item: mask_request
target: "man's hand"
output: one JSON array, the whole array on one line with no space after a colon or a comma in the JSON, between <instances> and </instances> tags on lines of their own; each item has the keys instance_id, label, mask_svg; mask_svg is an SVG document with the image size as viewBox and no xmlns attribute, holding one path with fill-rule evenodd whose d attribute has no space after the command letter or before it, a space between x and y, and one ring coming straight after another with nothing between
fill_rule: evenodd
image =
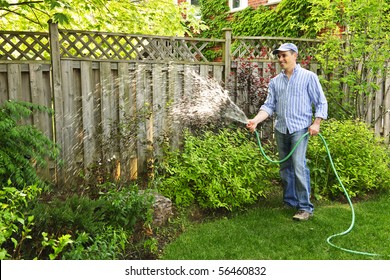
<instances>
[{"instance_id":1,"label":"man's hand","mask_svg":"<svg viewBox=\"0 0 390 280\"><path fill-rule=\"evenodd\" d=\"M253 119L249 119L246 127L252 132L254 132L258 124L260 123L269 117L269 115L266 111L260 110L258 114Z\"/></svg>"},{"instance_id":2,"label":"man's hand","mask_svg":"<svg viewBox=\"0 0 390 280\"><path fill-rule=\"evenodd\" d=\"M310 136L314 136L318 135L318 134L320 130L320 125L314 124L313 124L309 127L308 131L310 135Z\"/></svg>"},{"instance_id":3,"label":"man's hand","mask_svg":"<svg viewBox=\"0 0 390 280\"><path fill-rule=\"evenodd\" d=\"M246 127L252 132L254 132L257 126L257 122L256 122L252 119L250 119L250 121L249 119Z\"/></svg>"},{"instance_id":4,"label":"man's hand","mask_svg":"<svg viewBox=\"0 0 390 280\"><path fill-rule=\"evenodd\" d=\"M308 131L310 135L311 136L315 136L319 134L320 130L320 124L322 119L320 118L316 118L312 125L309 127Z\"/></svg>"}]
</instances>

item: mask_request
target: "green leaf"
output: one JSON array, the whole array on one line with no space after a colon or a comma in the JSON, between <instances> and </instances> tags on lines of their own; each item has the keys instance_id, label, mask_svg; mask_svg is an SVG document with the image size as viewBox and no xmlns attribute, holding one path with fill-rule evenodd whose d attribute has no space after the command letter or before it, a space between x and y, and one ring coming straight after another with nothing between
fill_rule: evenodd
<instances>
[{"instance_id":1,"label":"green leaf","mask_svg":"<svg viewBox=\"0 0 390 280\"><path fill-rule=\"evenodd\" d=\"M55 13L52 18L53 18L53 22L63 24L68 24L70 23L68 15L67 15L63 13Z\"/></svg>"},{"instance_id":2,"label":"green leaf","mask_svg":"<svg viewBox=\"0 0 390 280\"><path fill-rule=\"evenodd\" d=\"M14 238L12 236L11 241L13 242L14 246L14 248L16 248L18 244L18 241Z\"/></svg>"}]
</instances>

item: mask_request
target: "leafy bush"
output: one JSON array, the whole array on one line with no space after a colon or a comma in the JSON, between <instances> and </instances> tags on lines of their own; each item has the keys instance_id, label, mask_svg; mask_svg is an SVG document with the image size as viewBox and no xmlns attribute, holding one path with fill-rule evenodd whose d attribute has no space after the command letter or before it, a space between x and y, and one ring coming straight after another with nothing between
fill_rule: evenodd
<instances>
[{"instance_id":1,"label":"leafy bush","mask_svg":"<svg viewBox=\"0 0 390 280\"><path fill-rule=\"evenodd\" d=\"M26 186L20 190L14 187L10 179L6 184L1 186L0 193L0 207L2 210L0 213L0 259L22 259L26 257L26 251L30 251L29 244L33 238L33 232L35 224L34 216L27 212L31 201L35 200L42 191L42 189L36 185ZM53 238L48 238L47 232L42 232L42 241L38 245L35 252L31 256L31 258L38 258L45 249L48 252L50 259L55 259L62 251L66 246L72 242L70 234L61 236L57 239Z\"/></svg>"},{"instance_id":2,"label":"leafy bush","mask_svg":"<svg viewBox=\"0 0 390 280\"><path fill-rule=\"evenodd\" d=\"M38 231L37 235L42 231L49 228L51 232L57 235L63 233L71 233L73 234L77 232L98 232L105 224L104 218L103 205L103 200L93 200L87 197L75 195L72 195L64 200L59 198L54 199L48 203L44 202L37 204L32 211L33 214L36 218L36 230Z\"/></svg>"},{"instance_id":3,"label":"leafy bush","mask_svg":"<svg viewBox=\"0 0 390 280\"><path fill-rule=\"evenodd\" d=\"M133 230L136 223L140 220L150 223L152 218L152 210L153 196L147 192L141 192L136 185L127 188L119 189L112 188L100 196L99 200L104 202L103 211L105 219L110 225L116 228L121 228L131 230Z\"/></svg>"},{"instance_id":4,"label":"leafy bush","mask_svg":"<svg viewBox=\"0 0 390 280\"><path fill-rule=\"evenodd\" d=\"M37 204L33 211L36 218L36 226L43 229L50 228L52 232L74 232L85 232L89 233L93 236L106 226L111 226L115 228L122 228L128 230L133 230L136 223L138 220L150 221L151 217L151 212L152 196L147 194L142 194L138 192L138 187L135 185L118 190L115 186L110 190L102 194L96 199L92 199L88 197L75 195L65 199L56 198L49 203L43 203Z\"/></svg>"},{"instance_id":5,"label":"leafy bush","mask_svg":"<svg viewBox=\"0 0 390 280\"><path fill-rule=\"evenodd\" d=\"M108 226L99 230L99 232L93 237L89 234L85 232L79 234L77 238L72 245L72 249L63 253L63 259L72 260L108 260L123 259L127 246L128 241L131 233L125 229Z\"/></svg>"},{"instance_id":6,"label":"leafy bush","mask_svg":"<svg viewBox=\"0 0 390 280\"><path fill-rule=\"evenodd\" d=\"M42 181L37 174L36 170L36 166L45 166L48 159L56 159L59 153L58 147L40 131L32 125L28 124L23 124L23 121L31 116L34 111L41 112L52 113L46 107L24 102L6 101L0 108L0 181L5 182L9 179L15 184L21 188L27 185L32 185L42 183Z\"/></svg>"},{"instance_id":7,"label":"leafy bush","mask_svg":"<svg viewBox=\"0 0 390 280\"><path fill-rule=\"evenodd\" d=\"M35 185L24 187L21 191L11 185L13 184L9 179L7 184L1 186L0 193L0 205L1 209L0 216L0 259L15 258L19 258L19 256L22 245L26 240L31 238L30 234L34 217L30 215L26 215L24 212L30 200L36 197L42 190Z\"/></svg>"},{"instance_id":8,"label":"leafy bush","mask_svg":"<svg viewBox=\"0 0 390 280\"><path fill-rule=\"evenodd\" d=\"M203 208L225 208L231 210L254 202L261 196L265 196L267 188L272 185L272 181L278 174L277 168L268 164L263 160L253 139L248 139L248 134L241 131L226 128L216 133L208 131L201 136L196 137L188 132L184 133L184 146L182 151L176 151L167 155L165 160L162 164L163 176L160 183L159 189L161 193L170 198L179 206L187 206L195 202Z\"/></svg>"},{"instance_id":9,"label":"leafy bush","mask_svg":"<svg viewBox=\"0 0 390 280\"><path fill-rule=\"evenodd\" d=\"M342 121L330 120L322 124L321 132L327 143L338 174L350 197L361 197L375 191L382 191L390 188L390 151L383 145L383 141L375 136L365 123L358 121ZM317 199L324 198L336 198L343 195L343 191L336 177L333 172L326 153L324 145L319 137L313 137L309 143L308 154L312 183L312 190L314 195Z\"/></svg>"},{"instance_id":10,"label":"leafy bush","mask_svg":"<svg viewBox=\"0 0 390 280\"><path fill-rule=\"evenodd\" d=\"M109 259L116 259L124 256L125 250L134 245L129 242L137 223L141 222L147 225L151 223L153 196L145 192L139 192L136 185L121 189L114 188L104 193L95 200L74 195L65 200L55 199L49 202L35 202L43 189L33 185L19 190L12 186L10 179L0 190L0 206L2 210L0 214L0 259Z\"/></svg>"},{"instance_id":11,"label":"leafy bush","mask_svg":"<svg viewBox=\"0 0 390 280\"><path fill-rule=\"evenodd\" d=\"M66 199L54 199L49 203L38 203L32 211L35 217L35 236L39 236L44 229L49 230L54 233L54 237L66 234L70 234L76 238L61 254L61 258L66 259L111 259L120 258L125 252L126 246L129 246L129 238L133 233L137 223L141 222L146 223L150 223L152 218L152 210L153 196L145 192L139 191L137 185L129 186L121 189L111 184L109 187L105 186L106 190L100 193L99 197L94 199L84 196L74 195Z\"/></svg>"}]
</instances>

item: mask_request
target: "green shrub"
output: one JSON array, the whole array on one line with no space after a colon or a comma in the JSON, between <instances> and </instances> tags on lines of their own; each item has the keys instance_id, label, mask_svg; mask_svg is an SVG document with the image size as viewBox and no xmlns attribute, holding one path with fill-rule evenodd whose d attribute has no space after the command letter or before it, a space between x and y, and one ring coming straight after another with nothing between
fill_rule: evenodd
<instances>
[{"instance_id":1,"label":"green shrub","mask_svg":"<svg viewBox=\"0 0 390 280\"><path fill-rule=\"evenodd\" d=\"M171 199L179 206L187 206L195 202L203 208L225 208L231 210L254 202L261 196L265 196L267 190L278 173L277 168L268 164L262 159L257 146L253 139L248 138L249 133L225 128L217 133L207 131L201 136L195 136L186 131L184 135L184 146L182 151L176 151L168 154L162 164L163 174L159 187L160 192Z\"/></svg>"},{"instance_id":2,"label":"green shrub","mask_svg":"<svg viewBox=\"0 0 390 280\"><path fill-rule=\"evenodd\" d=\"M38 203L32 211L33 214L36 218L35 225L36 223L37 236L42 231L49 229L54 234L58 235L62 233L91 232L97 232L105 225L103 208L105 203L101 200L93 200L87 197L75 195L73 195L65 199L56 198L46 204L46 202Z\"/></svg>"},{"instance_id":3,"label":"green shrub","mask_svg":"<svg viewBox=\"0 0 390 280\"><path fill-rule=\"evenodd\" d=\"M33 224L34 216L25 214L25 211L31 199L35 199L41 191L41 189L35 185L25 187L19 190L13 186L11 181L8 179L8 183L1 186L0 193L0 205L1 209L0 216L0 259L8 259L10 258L19 259L22 246L27 239L32 239L30 234Z\"/></svg>"},{"instance_id":4,"label":"green shrub","mask_svg":"<svg viewBox=\"0 0 390 280\"><path fill-rule=\"evenodd\" d=\"M120 188L113 184L107 185L107 183L98 198L94 199L84 196L73 195L65 199L56 198L48 202L43 202L37 203L32 211L35 218L34 237L40 236L44 230L48 230L53 233L50 239L57 238L69 234L75 237L67 248L64 249L58 257L65 259L116 259L122 257L126 249L129 245L130 236L134 233L137 223L143 223L150 224L152 219L152 210L153 196L146 192L139 191L137 185ZM42 252L43 259L49 252ZM31 246L39 248L39 244L31 244ZM29 255L37 254L33 252ZM50 240L53 245L54 241Z\"/></svg>"},{"instance_id":5,"label":"green shrub","mask_svg":"<svg viewBox=\"0 0 390 280\"><path fill-rule=\"evenodd\" d=\"M26 186L20 190L13 186L11 180L8 180L7 184L3 184L0 189L0 207L2 210L0 213L0 260L7 259L23 259L27 258L34 259L38 258L45 249L51 260L55 259L64 249L68 245L72 242L70 235L64 235L57 238L48 238L47 232L42 232L42 237L38 236L36 241L37 245L33 250L30 246L34 237L33 235L35 224L35 217L28 212L31 202L37 199L42 190L38 185Z\"/></svg>"},{"instance_id":6,"label":"green shrub","mask_svg":"<svg viewBox=\"0 0 390 280\"><path fill-rule=\"evenodd\" d=\"M121 228L131 230L133 230L136 223L141 220L150 223L152 220L152 211L153 197L150 193L139 191L137 184L126 188L120 189L111 188L106 192L101 194L99 200L104 202L102 210L104 214L105 220L108 224L117 228Z\"/></svg>"},{"instance_id":7,"label":"green shrub","mask_svg":"<svg viewBox=\"0 0 390 280\"><path fill-rule=\"evenodd\" d=\"M390 154L382 140L375 136L365 123L358 121L341 121L331 120L322 123L321 132L327 143L338 174L350 197L362 197L373 192L385 190L390 188ZM312 137L309 143L308 154L312 183L312 192L317 199L324 198L335 198L343 196L343 190L333 172L323 144L319 137Z\"/></svg>"},{"instance_id":8,"label":"green shrub","mask_svg":"<svg viewBox=\"0 0 390 280\"><path fill-rule=\"evenodd\" d=\"M112 260L123 259L131 233L121 228L115 228L108 226L99 230L99 232L93 237L89 234L85 232L80 233L77 238L71 246L71 249L64 253L62 259L73 260Z\"/></svg>"},{"instance_id":9,"label":"green shrub","mask_svg":"<svg viewBox=\"0 0 390 280\"><path fill-rule=\"evenodd\" d=\"M64 199L57 198L49 203L43 203L37 204L33 211L36 221L36 226L42 229L49 229L55 233L86 232L93 236L106 226L111 226L115 228L122 228L128 230L133 230L136 223L141 220L146 221L151 221L151 212L152 196L138 192L138 187L135 185L119 189L114 186L106 192L101 194L97 199L92 199L88 197L84 196L73 195L68 198Z\"/></svg>"},{"instance_id":10,"label":"green shrub","mask_svg":"<svg viewBox=\"0 0 390 280\"><path fill-rule=\"evenodd\" d=\"M48 159L57 159L59 152L58 147L40 131L32 125L22 123L35 112L39 112L52 113L46 107L23 102L8 101L1 105L0 110L0 182L6 182L9 178L16 185L22 188L26 185L40 184L42 181L37 174L36 170L36 166L45 166Z\"/></svg>"}]
</instances>

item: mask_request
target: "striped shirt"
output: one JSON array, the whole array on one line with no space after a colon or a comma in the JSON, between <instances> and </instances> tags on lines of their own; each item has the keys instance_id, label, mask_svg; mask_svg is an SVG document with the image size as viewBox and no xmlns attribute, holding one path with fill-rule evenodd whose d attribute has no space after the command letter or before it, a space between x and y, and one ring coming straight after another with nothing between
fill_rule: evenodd
<instances>
[{"instance_id":1,"label":"striped shirt","mask_svg":"<svg viewBox=\"0 0 390 280\"><path fill-rule=\"evenodd\" d=\"M270 116L275 112L276 118L275 129L282 133L286 134L287 132L292 133L309 127L313 121L313 104L315 109L315 116L323 119L327 119L327 101L317 75L310 71L303 68L297 64L289 80L287 76L283 71L271 80L269 86L267 99L260 109L266 111Z\"/></svg>"}]
</instances>

